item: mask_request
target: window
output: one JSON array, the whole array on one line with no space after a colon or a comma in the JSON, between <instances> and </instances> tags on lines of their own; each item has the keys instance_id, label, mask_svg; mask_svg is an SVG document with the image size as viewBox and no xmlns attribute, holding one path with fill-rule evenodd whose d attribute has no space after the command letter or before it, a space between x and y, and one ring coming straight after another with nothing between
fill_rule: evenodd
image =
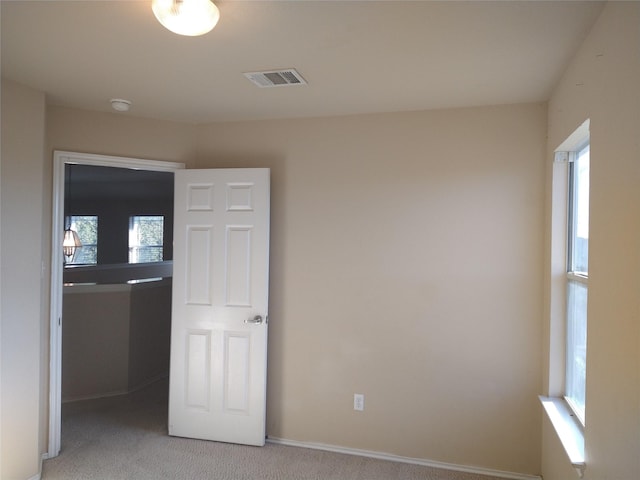
<instances>
[{"instance_id":1,"label":"window","mask_svg":"<svg viewBox=\"0 0 640 480\"><path fill-rule=\"evenodd\" d=\"M67 223L77 234L82 244L71 258L66 260L66 265L97 265L98 224L98 216L94 215L72 215L67 218Z\"/></svg>"},{"instance_id":2,"label":"window","mask_svg":"<svg viewBox=\"0 0 640 480\"><path fill-rule=\"evenodd\" d=\"M129 263L142 263L159 262L163 261L164 216L156 215L147 215L143 216L134 216L130 217L129 233L129 252L128 259Z\"/></svg>"},{"instance_id":3,"label":"window","mask_svg":"<svg viewBox=\"0 0 640 480\"><path fill-rule=\"evenodd\" d=\"M590 159L590 120L586 119L555 151L550 189L551 197L549 276L548 331L548 375L545 379L545 395L539 397L547 417L555 431L569 460L581 479L587 466L585 459L585 423L588 407L585 402L587 359L587 314L588 280Z\"/></svg>"},{"instance_id":4,"label":"window","mask_svg":"<svg viewBox=\"0 0 640 480\"><path fill-rule=\"evenodd\" d=\"M565 398L584 425L585 419L586 354L587 340L588 257L589 229L589 158L590 154L589 143L574 152L570 152L568 201L567 256L567 287L566 344Z\"/></svg>"}]
</instances>

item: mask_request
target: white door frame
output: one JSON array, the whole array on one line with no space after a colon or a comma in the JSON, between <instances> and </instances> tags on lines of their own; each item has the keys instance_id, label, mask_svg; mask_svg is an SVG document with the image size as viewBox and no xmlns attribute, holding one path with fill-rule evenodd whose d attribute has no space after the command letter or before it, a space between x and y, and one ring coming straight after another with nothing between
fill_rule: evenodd
<instances>
[{"instance_id":1,"label":"white door frame","mask_svg":"<svg viewBox=\"0 0 640 480\"><path fill-rule=\"evenodd\" d=\"M125 168L139 170L174 172L185 168L185 164L181 163L139 159L133 158L60 151L54 151L53 163L52 214L51 247L50 323L49 410L49 438L47 458L51 458L59 455L61 436L61 385L62 351L62 330L61 326L63 286L63 260L62 243L64 219L65 175L65 164L73 164Z\"/></svg>"}]
</instances>

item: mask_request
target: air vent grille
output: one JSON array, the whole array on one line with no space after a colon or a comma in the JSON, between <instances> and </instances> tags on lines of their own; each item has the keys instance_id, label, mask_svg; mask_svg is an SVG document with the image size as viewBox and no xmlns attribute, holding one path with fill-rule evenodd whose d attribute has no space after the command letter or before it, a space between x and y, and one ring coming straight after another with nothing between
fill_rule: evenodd
<instances>
[{"instance_id":1,"label":"air vent grille","mask_svg":"<svg viewBox=\"0 0 640 480\"><path fill-rule=\"evenodd\" d=\"M257 72L249 72L243 74L247 78L260 88L305 85L307 83L301 75L294 69L288 69L284 70L277 70Z\"/></svg>"}]
</instances>

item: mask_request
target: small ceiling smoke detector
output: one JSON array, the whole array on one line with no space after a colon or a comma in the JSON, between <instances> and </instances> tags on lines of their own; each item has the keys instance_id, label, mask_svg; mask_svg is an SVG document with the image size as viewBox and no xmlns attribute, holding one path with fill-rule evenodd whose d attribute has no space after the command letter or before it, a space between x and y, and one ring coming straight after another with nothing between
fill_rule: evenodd
<instances>
[{"instance_id":1,"label":"small ceiling smoke detector","mask_svg":"<svg viewBox=\"0 0 640 480\"><path fill-rule=\"evenodd\" d=\"M260 88L289 86L302 85L306 85L307 83L301 75L294 69L287 69L283 70L274 70L258 72L248 72L243 75Z\"/></svg>"},{"instance_id":2,"label":"small ceiling smoke detector","mask_svg":"<svg viewBox=\"0 0 640 480\"><path fill-rule=\"evenodd\" d=\"M112 107L115 111L121 112L125 112L129 111L132 102L124 99L111 99L111 103Z\"/></svg>"}]
</instances>

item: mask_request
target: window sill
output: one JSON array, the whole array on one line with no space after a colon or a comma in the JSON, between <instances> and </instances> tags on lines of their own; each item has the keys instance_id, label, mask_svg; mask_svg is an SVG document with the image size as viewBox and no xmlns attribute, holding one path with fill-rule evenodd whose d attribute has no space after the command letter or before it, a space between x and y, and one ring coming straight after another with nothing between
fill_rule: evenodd
<instances>
[{"instance_id":1,"label":"window sill","mask_svg":"<svg viewBox=\"0 0 640 480\"><path fill-rule=\"evenodd\" d=\"M572 465L578 473L581 479L586 468L584 453L584 435L583 428L563 399L555 397L549 397L539 396L541 403L559 438Z\"/></svg>"}]
</instances>

